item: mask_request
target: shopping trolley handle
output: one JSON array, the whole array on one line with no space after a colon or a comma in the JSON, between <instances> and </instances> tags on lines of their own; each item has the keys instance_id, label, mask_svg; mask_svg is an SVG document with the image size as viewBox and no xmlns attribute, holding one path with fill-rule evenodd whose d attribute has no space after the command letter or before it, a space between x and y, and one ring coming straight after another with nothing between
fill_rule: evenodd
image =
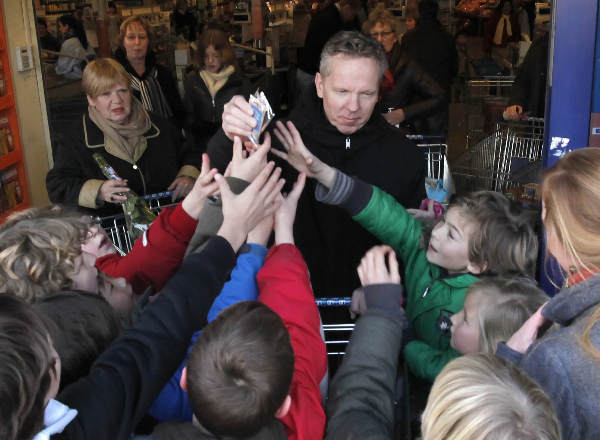
<instances>
[{"instance_id":1,"label":"shopping trolley handle","mask_svg":"<svg viewBox=\"0 0 600 440\"><path fill-rule=\"evenodd\" d=\"M520 120L524 122L542 122L542 124L545 120L545 118L536 117L528 115L527 113L522 113L524 114L520 114Z\"/></svg>"},{"instance_id":2,"label":"shopping trolley handle","mask_svg":"<svg viewBox=\"0 0 600 440\"><path fill-rule=\"evenodd\" d=\"M167 191L151 194L140 196L141 199L146 200L153 200L163 198L172 197L173 193L173 190L169 191Z\"/></svg>"},{"instance_id":3,"label":"shopping trolley handle","mask_svg":"<svg viewBox=\"0 0 600 440\"><path fill-rule=\"evenodd\" d=\"M432 135L412 134L408 134L410 135L406 135L406 139L414 141L418 141L422 143L444 143L446 138L444 135Z\"/></svg>"}]
</instances>

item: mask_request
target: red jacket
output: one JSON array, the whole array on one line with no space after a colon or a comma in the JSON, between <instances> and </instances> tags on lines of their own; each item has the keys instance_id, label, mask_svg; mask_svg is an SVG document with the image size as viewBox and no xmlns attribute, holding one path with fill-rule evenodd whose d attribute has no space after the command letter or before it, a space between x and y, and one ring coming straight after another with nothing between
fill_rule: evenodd
<instances>
[{"instance_id":1,"label":"red jacket","mask_svg":"<svg viewBox=\"0 0 600 440\"><path fill-rule=\"evenodd\" d=\"M139 295L143 293L149 286L154 286L157 291L161 289L180 266L187 247L197 225L197 221L190 217L183 209L180 202L177 206L163 209L160 214L152 224L146 234L146 241L143 237L136 241L131 251L123 257L116 253L101 257L96 260L96 268L114 278L125 278L132 286L134 292Z\"/></svg>"},{"instance_id":2,"label":"red jacket","mask_svg":"<svg viewBox=\"0 0 600 440\"><path fill-rule=\"evenodd\" d=\"M298 249L293 244L282 244L271 249L267 256L263 267L257 276L259 291L259 300L278 314L282 319L289 333L295 357L294 373L290 389L291 405L289 412L281 420L285 427L289 439L300 440L323 439L326 418L324 413L319 385L327 370L327 357L325 345L320 334L320 318L311 287L307 266Z\"/></svg>"}]
</instances>

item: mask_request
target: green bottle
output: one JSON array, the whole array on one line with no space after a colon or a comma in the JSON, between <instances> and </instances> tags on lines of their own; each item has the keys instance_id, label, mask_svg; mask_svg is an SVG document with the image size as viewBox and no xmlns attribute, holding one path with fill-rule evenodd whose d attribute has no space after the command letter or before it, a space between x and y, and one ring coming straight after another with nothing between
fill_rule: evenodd
<instances>
[{"instance_id":1,"label":"green bottle","mask_svg":"<svg viewBox=\"0 0 600 440\"><path fill-rule=\"evenodd\" d=\"M128 233L134 243L139 238L140 238L154 220L156 216L149 208L145 202L133 191L129 190L121 195L126 196L126 200L121 205L123 209ZM103 156L98 153L94 153L93 157L97 163L105 177L108 179L122 180L116 173Z\"/></svg>"}]
</instances>

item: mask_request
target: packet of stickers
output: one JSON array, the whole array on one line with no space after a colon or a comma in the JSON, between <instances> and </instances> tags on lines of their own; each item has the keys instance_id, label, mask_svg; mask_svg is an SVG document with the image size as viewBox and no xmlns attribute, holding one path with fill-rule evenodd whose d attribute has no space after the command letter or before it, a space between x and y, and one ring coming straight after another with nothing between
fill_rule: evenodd
<instances>
[{"instance_id":1,"label":"packet of stickers","mask_svg":"<svg viewBox=\"0 0 600 440\"><path fill-rule=\"evenodd\" d=\"M252 131L250 138L254 145L258 145L261 133L268 125L274 117L274 113L266 97L262 91L257 90L254 94L250 95L249 102L254 111L254 115L253 115L257 122L257 124Z\"/></svg>"}]
</instances>

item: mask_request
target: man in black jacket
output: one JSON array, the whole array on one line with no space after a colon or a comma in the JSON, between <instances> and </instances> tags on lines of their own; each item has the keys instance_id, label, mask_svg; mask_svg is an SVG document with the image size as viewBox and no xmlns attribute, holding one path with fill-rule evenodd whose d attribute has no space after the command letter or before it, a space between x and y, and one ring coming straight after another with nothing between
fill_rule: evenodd
<instances>
[{"instance_id":1,"label":"man in black jacket","mask_svg":"<svg viewBox=\"0 0 600 440\"><path fill-rule=\"evenodd\" d=\"M323 50L320 67L315 79L316 89L291 112L289 119L300 133L307 148L324 162L383 189L408 208L418 207L425 195L424 184L425 172L423 154L416 146L407 140L401 131L390 125L376 109L380 82L387 65L384 50L378 42L356 32L340 32L329 41ZM299 202L295 226L296 243L306 260L311 274L311 280L316 297L349 296L358 285L355 269L365 251L377 243L377 239L353 221L343 210L316 201L314 196L315 182L310 180ZM209 141L208 150L212 165L223 170L232 156L232 136L248 137L256 122L252 116L252 107L239 95L226 104L223 116L223 128ZM287 182L295 181L296 172L286 163L282 163Z\"/></svg>"}]
</instances>

